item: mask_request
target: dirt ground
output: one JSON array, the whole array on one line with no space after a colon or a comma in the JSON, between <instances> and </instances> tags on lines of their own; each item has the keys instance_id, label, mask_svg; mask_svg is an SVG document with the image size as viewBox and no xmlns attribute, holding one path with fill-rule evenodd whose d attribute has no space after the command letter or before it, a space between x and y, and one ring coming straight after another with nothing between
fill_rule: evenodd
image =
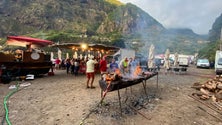
<instances>
[{"instance_id":1,"label":"dirt ground","mask_svg":"<svg viewBox=\"0 0 222 125\"><path fill-rule=\"evenodd\" d=\"M156 83L157 78L156 76L148 80L146 84L146 88L147 94L145 94L142 84L138 84L128 88L129 89L120 89L121 105L121 111L120 109L118 97L118 91L108 92L102 105L99 105L100 99L100 88L98 83L100 76L98 73L94 82L96 89L86 89L86 79L85 75L80 75L76 77L72 75L67 75L65 70L56 70L54 76L45 76L34 80L24 81L27 83L31 83L31 85L26 87L19 87L19 90L10 97L7 102L9 110L9 119L13 125L81 125L79 124L88 125L150 125L148 124L157 125L222 125L222 124L219 120L207 113L209 112L222 120L222 116L187 95L189 95L196 91L191 87L194 82L204 82L210 78L214 77L214 69L198 69L193 66L189 66L186 74L180 74L168 73L167 75L163 73L163 69L159 72L158 81L158 89ZM15 80L9 84L0 84L0 97L1 101L0 108L0 118L2 125L8 124L4 120L4 112L3 99L11 90L8 86L18 84Z\"/></svg>"}]
</instances>

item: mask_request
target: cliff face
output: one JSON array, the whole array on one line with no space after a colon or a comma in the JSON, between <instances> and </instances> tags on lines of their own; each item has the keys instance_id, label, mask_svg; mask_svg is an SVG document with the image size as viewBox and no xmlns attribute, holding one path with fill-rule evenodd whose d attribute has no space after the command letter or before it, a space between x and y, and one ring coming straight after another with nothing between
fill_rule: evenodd
<instances>
[{"instance_id":1,"label":"cliff face","mask_svg":"<svg viewBox=\"0 0 222 125\"><path fill-rule=\"evenodd\" d=\"M64 1L56 0L12 0L8 1L4 0L0 4L0 15L1 19L0 24L1 36L8 34L9 32L13 32L16 34L25 34L31 32L36 32L40 30L73 30L77 32L81 32L87 29L96 30L101 23L104 19L105 15L113 10L116 6L103 1L101 2L98 0L68 0Z\"/></svg>"},{"instance_id":2,"label":"cliff face","mask_svg":"<svg viewBox=\"0 0 222 125\"><path fill-rule=\"evenodd\" d=\"M211 30L209 32L209 39L210 41L214 41L215 43L215 41L220 39L221 36L222 38L221 34L222 26L222 13L215 21L212 26Z\"/></svg>"},{"instance_id":3,"label":"cliff face","mask_svg":"<svg viewBox=\"0 0 222 125\"><path fill-rule=\"evenodd\" d=\"M166 29L157 21L147 13L133 4L121 4L115 1L111 3L106 1L112 1L110 0L0 0L0 37L4 38L8 35L30 35L43 36L48 39L54 41L78 41L77 39L82 40L78 37L82 34L86 34L90 37L87 37L86 41L101 42L106 44L105 42L110 42L107 44L122 46L123 43L127 43L127 47L146 52L151 43L156 46L158 52L164 52L166 48L172 48L173 51L182 52L186 51L191 52L198 50L201 46L196 41L205 39L203 37L196 34L191 30L187 29L179 30L170 30ZM139 43L137 46L132 43ZM190 50L189 46L192 46L191 51ZM190 42L183 42L188 41Z\"/></svg>"},{"instance_id":4,"label":"cliff face","mask_svg":"<svg viewBox=\"0 0 222 125\"><path fill-rule=\"evenodd\" d=\"M148 33L152 31L153 32L160 32L165 29L164 28L162 25L149 15L134 5L130 4L125 4L127 5L121 6L119 7L114 10L107 16L106 16L105 20L99 27L97 31L99 33L117 32L121 32L125 34L132 33L140 32L144 32L144 31Z\"/></svg>"},{"instance_id":5,"label":"cliff face","mask_svg":"<svg viewBox=\"0 0 222 125\"><path fill-rule=\"evenodd\" d=\"M3 36L9 33L20 34L32 33L36 32L40 30L72 30L78 32L83 32L87 30L96 31L99 33L107 33L114 32L129 33L136 32L141 30L160 30L164 29L161 24L137 7L131 4L119 6L103 1L99 0L68 0L64 1L56 0L12 0L8 1L4 0L0 4L0 15L1 19L0 24L0 36Z\"/></svg>"}]
</instances>

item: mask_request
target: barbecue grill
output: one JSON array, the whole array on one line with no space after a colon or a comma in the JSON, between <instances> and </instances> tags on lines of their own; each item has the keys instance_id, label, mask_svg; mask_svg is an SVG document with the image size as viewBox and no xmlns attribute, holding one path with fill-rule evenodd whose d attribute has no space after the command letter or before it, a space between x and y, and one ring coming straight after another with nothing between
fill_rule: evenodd
<instances>
[{"instance_id":1,"label":"barbecue grill","mask_svg":"<svg viewBox=\"0 0 222 125\"><path fill-rule=\"evenodd\" d=\"M145 93L147 96L146 87L146 81L151 78L155 76L157 76L157 89L158 87L158 72L152 72L148 74L144 74L144 73L135 78L128 78L120 77L116 76L115 79L112 80L107 83L107 81L103 79L99 80L99 84L101 89L101 96L102 98L100 102L102 103L107 93L107 92L111 92L117 90L118 92L118 94L120 109L122 115L121 105L120 94L119 90L125 88L141 83L142 83L142 84L144 88Z\"/></svg>"},{"instance_id":2,"label":"barbecue grill","mask_svg":"<svg viewBox=\"0 0 222 125\"><path fill-rule=\"evenodd\" d=\"M148 75L141 75L136 78L118 78L116 79L111 82L109 88L108 85L106 82L107 81L101 80L99 80L99 84L102 91L104 91L108 90L108 92L114 91L117 90L131 86L144 82L150 78L155 76L158 75L158 72L153 73Z\"/></svg>"}]
</instances>

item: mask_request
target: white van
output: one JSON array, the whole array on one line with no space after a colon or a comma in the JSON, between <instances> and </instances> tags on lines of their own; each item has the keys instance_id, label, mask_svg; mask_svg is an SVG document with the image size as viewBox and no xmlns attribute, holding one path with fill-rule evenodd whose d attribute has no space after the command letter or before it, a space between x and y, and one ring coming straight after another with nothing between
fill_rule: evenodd
<instances>
[{"instance_id":1,"label":"white van","mask_svg":"<svg viewBox=\"0 0 222 125\"><path fill-rule=\"evenodd\" d=\"M189 61L188 57L184 56L180 57L180 55L178 59L179 63L179 67L180 66L188 67L189 65Z\"/></svg>"},{"instance_id":2,"label":"white van","mask_svg":"<svg viewBox=\"0 0 222 125\"><path fill-rule=\"evenodd\" d=\"M215 61L215 71L217 75L221 75L222 73L222 51L218 50L217 52L216 50Z\"/></svg>"}]
</instances>

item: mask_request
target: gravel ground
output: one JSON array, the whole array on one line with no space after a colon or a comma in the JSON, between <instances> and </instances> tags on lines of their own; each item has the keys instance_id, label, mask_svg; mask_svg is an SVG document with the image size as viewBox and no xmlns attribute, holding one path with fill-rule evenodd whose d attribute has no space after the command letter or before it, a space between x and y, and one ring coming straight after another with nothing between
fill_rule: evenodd
<instances>
[{"instance_id":1,"label":"gravel ground","mask_svg":"<svg viewBox=\"0 0 222 125\"><path fill-rule=\"evenodd\" d=\"M25 81L25 83L31 83L31 85L26 87L19 87L19 90L9 98L7 102L9 110L9 119L13 125L81 125L79 124L88 125L146 125L150 124L155 125L218 125L222 124L219 120L207 113L208 112L221 119L222 116L192 98L188 96L195 92L191 87L193 83L198 81L202 83L214 77L214 69L198 69L194 66L190 66L185 74L176 74L172 72L165 74L162 68L159 73L158 78L158 89L156 84L157 80L156 76L148 80L146 84L146 95L142 84L138 84L128 88L120 90L121 104L121 111L120 108L118 98L118 91L108 92L101 106L99 103L101 98L100 93L101 91L98 82L101 76L97 74L94 83L96 87L95 89L86 89L86 78L83 74L78 76L68 75L66 74L65 70L56 70L54 76L44 76L33 80ZM0 106L0 117L2 125L6 125L4 118L3 98L10 92L9 86L18 84L14 81L9 84L0 84L0 99L2 100Z\"/></svg>"}]
</instances>

